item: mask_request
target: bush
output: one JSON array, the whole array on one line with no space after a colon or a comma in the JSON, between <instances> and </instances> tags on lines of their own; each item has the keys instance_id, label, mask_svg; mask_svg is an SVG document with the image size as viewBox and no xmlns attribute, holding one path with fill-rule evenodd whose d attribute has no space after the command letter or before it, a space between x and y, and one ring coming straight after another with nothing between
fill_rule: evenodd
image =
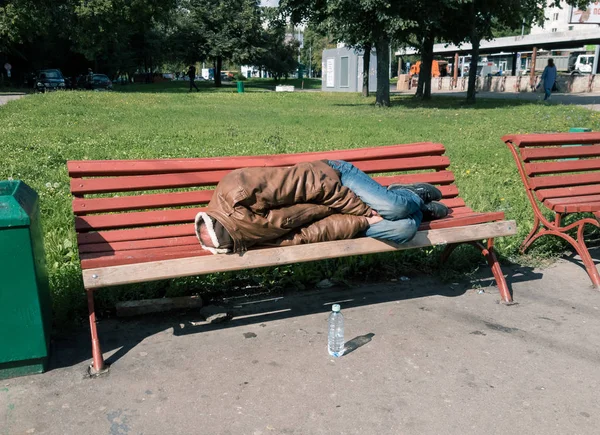
<instances>
[{"instance_id":1,"label":"bush","mask_svg":"<svg viewBox=\"0 0 600 435\"><path fill-rule=\"evenodd\" d=\"M245 81L247 78L241 73L236 73L234 76L234 80L241 81Z\"/></svg>"}]
</instances>

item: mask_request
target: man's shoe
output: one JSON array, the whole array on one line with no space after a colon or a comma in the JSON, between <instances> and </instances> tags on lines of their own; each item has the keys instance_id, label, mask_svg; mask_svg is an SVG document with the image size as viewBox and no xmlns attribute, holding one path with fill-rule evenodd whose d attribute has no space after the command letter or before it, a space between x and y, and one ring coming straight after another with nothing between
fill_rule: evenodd
<instances>
[{"instance_id":1,"label":"man's shoe","mask_svg":"<svg viewBox=\"0 0 600 435\"><path fill-rule=\"evenodd\" d=\"M388 190L392 190L405 189L409 190L415 193L426 203L433 201L438 201L442 199L442 195L439 189L432 185L427 183L407 184L392 184L388 186Z\"/></svg>"},{"instance_id":2,"label":"man's shoe","mask_svg":"<svg viewBox=\"0 0 600 435\"><path fill-rule=\"evenodd\" d=\"M422 209L423 217L423 221L429 221L437 219L441 219L447 216L449 211L448 207L441 203L436 201L431 201L433 202L426 203Z\"/></svg>"}]
</instances>

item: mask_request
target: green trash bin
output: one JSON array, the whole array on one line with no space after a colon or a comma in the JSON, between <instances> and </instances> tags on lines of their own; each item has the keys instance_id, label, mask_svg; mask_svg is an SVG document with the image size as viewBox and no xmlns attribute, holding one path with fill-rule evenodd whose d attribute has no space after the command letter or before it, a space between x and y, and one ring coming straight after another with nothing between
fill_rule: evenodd
<instances>
[{"instance_id":1,"label":"green trash bin","mask_svg":"<svg viewBox=\"0 0 600 435\"><path fill-rule=\"evenodd\" d=\"M8 378L46 371L48 361L51 325L51 306L44 251L37 194L22 181L0 181L0 370L0 379Z\"/></svg>"},{"instance_id":2,"label":"green trash bin","mask_svg":"<svg viewBox=\"0 0 600 435\"><path fill-rule=\"evenodd\" d=\"M237 81L237 92L239 93L243 93L245 92L244 83L243 81Z\"/></svg>"}]
</instances>

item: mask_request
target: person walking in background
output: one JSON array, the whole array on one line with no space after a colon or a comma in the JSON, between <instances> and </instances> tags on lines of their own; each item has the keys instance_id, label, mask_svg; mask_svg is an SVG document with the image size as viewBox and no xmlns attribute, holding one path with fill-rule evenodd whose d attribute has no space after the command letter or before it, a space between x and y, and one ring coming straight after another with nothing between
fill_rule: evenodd
<instances>
[{"instance_id":1,"label":"person walking in background","mask_svg":"<svg viewBox=\"0 0 600 435\"><path fill-rule=\"evenodd\" d=\"M553 87L554 87L557 76L557 71L552 58L548 59L548 64L545 68L542 74L541 80L543 83L545 94L544 100L548 100L550 98ZM542 83L538 84L538 89L541 84Z\"/></svg>"},{"instance_id":2,"label":"person walking in background","mask_svg":"<svg viewBox=\"0 0 600 435\"><path fill-rule=\"evenodd\" d=\"M189 78L190 83L189 92L192 92L192 87L194 87L195 88L198 93L200 91L194 81L195 79L196 74L196 70L195 66L191 65L190 64L187 74Z\"/></svg>"}]
</instances>

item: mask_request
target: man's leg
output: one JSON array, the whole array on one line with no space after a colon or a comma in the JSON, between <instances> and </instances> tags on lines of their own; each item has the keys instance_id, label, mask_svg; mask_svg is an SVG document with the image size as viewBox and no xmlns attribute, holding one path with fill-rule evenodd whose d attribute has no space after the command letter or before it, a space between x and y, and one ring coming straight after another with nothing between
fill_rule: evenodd
<instances>
[{"instance_id":1,"label":"man's leg","mask_svg":"<svg viewBox=\"0 0 600 435\"><path fill-rule=\"evenodd\" d=\"M343 186L347 187L355 193L362 201L375 210L385 219L391 221L395 221L406 218L416 213L421 214L420 211L424 204L421 198L415 193L406 189L389 190L375 181L369 176L348 162L335 160L329 160L329 165L340 173L341 182Z\"/></svg>"},{"instance_id":2,"label":"man's leg","mask_svg":"<svg viewBox=\"0 0 600 435\"><path fill-rule=\"evenodd\" d=\"M393 241L399 244L405 243L413 238L418 229L422 219L422 215L420 211L418 211L413 214L403 219L394 221L384 219L383 221L373 224L365 231L364 236Z\"/></svg>"},{"instance_id":3,"label":"man's leg","mask_svg":"<svg viewBox=\"0 0 600 435\"><path fill-rule=\"evenodd\" d=\"M551 88L545 88L545 96L544 100L546 100L550 98L551 94Z\"/></svg>"}]
</instances>

